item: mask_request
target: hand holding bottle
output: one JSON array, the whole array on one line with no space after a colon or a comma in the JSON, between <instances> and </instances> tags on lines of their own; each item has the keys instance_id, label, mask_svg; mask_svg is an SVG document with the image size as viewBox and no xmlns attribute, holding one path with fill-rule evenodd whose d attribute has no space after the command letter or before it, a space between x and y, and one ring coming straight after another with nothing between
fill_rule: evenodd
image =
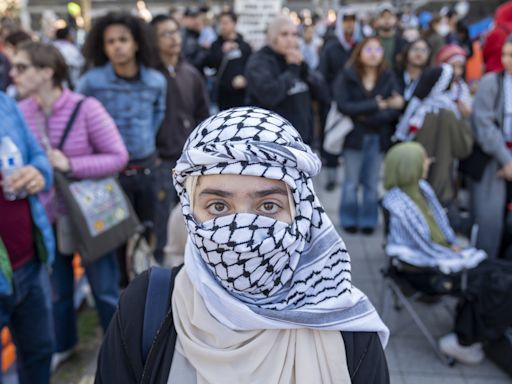
<instances>
[{"instance_id":1,"label":"hand holding bottle","mask_svg":"<svg viewBox=\"0 0 512 384\"><path fill-rule=\"evenodd\" d=\"M29 165L21 168L14 173L9 177L7 181L3 181L9 183L9 187L15 192L18 198L23 195L23 191L29 194L36 194L40 192L44 189L45 185L44 179L42 175L35 167Z\"/></svg>"}]
</instances>

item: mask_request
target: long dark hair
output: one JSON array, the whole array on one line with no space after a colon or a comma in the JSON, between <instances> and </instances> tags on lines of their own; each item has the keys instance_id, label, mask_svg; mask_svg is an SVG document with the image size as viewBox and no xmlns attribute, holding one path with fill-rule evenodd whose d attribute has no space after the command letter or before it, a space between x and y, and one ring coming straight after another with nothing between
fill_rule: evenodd
<instances>
[{"instance_id":1,"label":"long dark hair","mask_svg":"<svg viewBox=\"0 0 512 384\"><path fill-rule=\"evenodd\" d=\"M355 47L349 60L348 65L354 68L361 80L365 74L365 67L361 60L361 55L362 51L367 44L372 41L376 41L383 48L382 44L377 36L371 36L365 38ZM384 54L381 62L377 68L377 79L387 70L387 65L385 61Z\"/></svg>"},{"instance_id":2,"label":"long dark hair","mask_svg":"<svg viewBox=\"0 0 512 384\"><path fill-rule=\"evenodd\" d=\"M428 67L431 60L432 54L432 50L430 45L426 39L422 38L418 38L418 39L406 44L403 48L400 54L400 64L398 69L398 73L403 73L406 69L408 62L408 57L411 50L418 42L424 42L429 50L429 54L426 62L423 68L424 68Z\"/></svg>"},{"instance_id":3,"label":"long dark hair","mask_svg":"<svg viewBox=\"0 0 512 384\"><path fill-rule=\"evenodd\" d=\"M110 12L106 15L96 20L89 33L83 47L82 52L86 60L86 68L97 67L106 64L109 60L104 51L104 32L109 26L116 25L123 25L129 29L138 47L136 54L136 59L137 63L150 67L154 67L158 64L157 57L158 57L155 44L155 40L152 29L141 19L127 13Z\"/></svg>"}]
</instances>

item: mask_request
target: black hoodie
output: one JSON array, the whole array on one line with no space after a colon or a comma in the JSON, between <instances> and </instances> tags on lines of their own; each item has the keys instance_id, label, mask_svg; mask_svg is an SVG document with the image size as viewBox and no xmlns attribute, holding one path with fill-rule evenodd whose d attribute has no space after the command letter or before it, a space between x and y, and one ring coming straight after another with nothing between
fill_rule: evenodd
<instances>
[{"instance_id":1,"label":"black hoodie","mask_svg":"<svg viewBox=\"0 0 512 384\"><path fill-rule=\"evenodd\" d=\"M222 48L226 40L221 36L213 43L205 60L204 65L213 68L217 69L217 79L216 81L218 97L217 102L221 110L245 105L245 89L233 89L232 82L236 76L243 75L248 59L252 52L251 48L248 43L244 41L241 35L237 35L237 37L233 42L237 44L239 48L226 53L223 52Z\"/></svg>"}]
</instances>

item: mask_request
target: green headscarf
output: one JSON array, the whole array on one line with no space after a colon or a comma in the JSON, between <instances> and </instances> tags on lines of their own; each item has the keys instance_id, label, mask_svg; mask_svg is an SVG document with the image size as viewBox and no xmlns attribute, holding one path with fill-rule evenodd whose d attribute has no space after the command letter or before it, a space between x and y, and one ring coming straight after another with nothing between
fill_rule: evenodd
<instances>
[{"instance_id":1,"label":"green headscarf","mask_svg":"<svg viewBox=\"0 0 512 384\"><path fill-rule=\"evenodd\" d=\"M447 246L449 245L433 216L428 204L420 190L419 186L419 182L423 176L423 166L426 155L426 153L422 145L416 142L409 142L394 145L386 155L384 162L384 186L386 190L396 187L409 196L418 207L426 220L430 229L432 242Z\"/></svg>"}]
</instances>

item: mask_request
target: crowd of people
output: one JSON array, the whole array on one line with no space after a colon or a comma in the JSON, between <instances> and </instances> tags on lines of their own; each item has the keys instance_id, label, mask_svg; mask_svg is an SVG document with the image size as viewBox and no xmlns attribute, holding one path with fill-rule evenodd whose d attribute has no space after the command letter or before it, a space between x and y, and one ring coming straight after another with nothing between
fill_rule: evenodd
<instances>
[{"instance_id":1,"label":"crowd of people","mask_svg":"<svg viewBox=\"0 0 512 384\"><path fill-rule=\"evenodd\" d=\"M366 296L350 284L350 264L344 245L311 187L321 164L314 152L318 153L325 168L327 191L340 189L339 230L371 236L378 227L381 205L390 213L387 248L407 266L408 277L423 290L432 291L424 275L418 281L417 268L436 268L455 282L462 269L469 269L469 297L457 292L460 302L454 332L439 341L442 352L462 362L476 365L484 359L483 344L502 340L512 321L507 297L512 243L512 8L510 0L496 10L494 26L479 40L471 40L465 19L453 8L422 25L414 14L401 12L389 3L382 3L371 15L343 5L332 25L321 19L277 15L267 26L265 47L252 47L237 30L237 15L228 8L218 14L216 28L205 24L203 9L193 7L155 16L149 23L131 13L111 12L95 19L80 50L74 42L72 27L58 28L52 41L41 42L34 33L6 23L0 30L0 185L0 326L9 326L17 348L17 366L20 383L48 383L52 371L72 354L78 343L72 257L78 251L69 208L52 179L55 172L80 181L115 176L143 227L157 264L171 267L185 262L186 273L178 274L172 304L177 341L175 357L157 362L166 373L184 383L196 374L201 382L218 382L224 373L207 362L233 359L218 351L231 348L238 362L258 356L270 336L282 340L257 368L247 362L229 378L236 381L249 370L252 381L263 375L271 382L388 382L383 346L389 333ZM84 265L105 339L98 367L97 382L137 382L144 374L144 359L129 332L139 335L148 275L127 290L119 308L120 291L129 285L131 273L125 244ZM332 105L354 125L346 136L340 156L322 150L325 123ZM462 248L455 235L468 236L470 227L477 234L474 248ZM468 74L468 61L479 61L481 77L475 86ZM290 361L307 361L306 367L323 367L320 374L290 367ZM369 356L359 356L362 342L373 345ZM355 358L368 368L363 374L352 365ZM325 337L330 331L339 331L334 344ZM212 331L221 335L215 343L206 335ZM462 223L463 213L470 212L470 225ZM122 326L131 313L138 321ZM11 176L7 171L15 161L18 167ZM380 193L383 165L385 195ZM201 318L203 329L191 324ZM108 327L115 316L117 327Z\"/></svg>"}]
</instances>

